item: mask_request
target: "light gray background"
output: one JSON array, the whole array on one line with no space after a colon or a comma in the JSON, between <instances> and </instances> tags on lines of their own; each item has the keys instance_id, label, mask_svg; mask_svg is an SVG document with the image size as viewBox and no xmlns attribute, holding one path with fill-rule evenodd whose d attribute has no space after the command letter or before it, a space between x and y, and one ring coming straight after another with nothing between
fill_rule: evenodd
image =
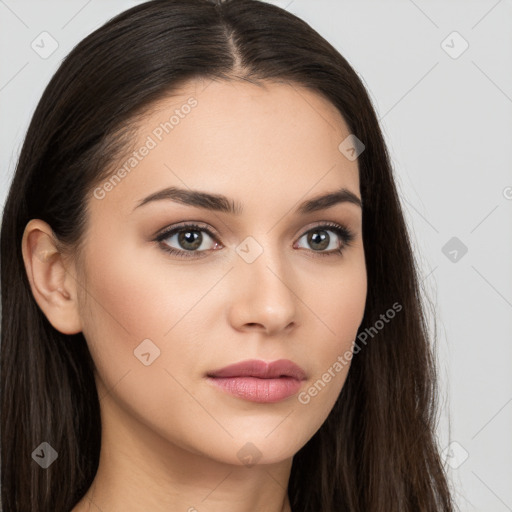
<instances>
[{"instance_id":1,"label":"light gray background","mask_svg":"<svg viewBox=\"0 0 512 512\"><path fill-rule=\"evenodd\" d=\"M442 449L453 443L443 453L461 511L512 511L512 175L512 1L427 1L277 0L272 2L304 19L339 50L362 77L374 102L394 163L396 177L420 263L426 294L436 306L441 402L438 436ZM85 36L113 16L140 1L101 0L32 1L0 0L0 156L1 170L0 193L3 204L29 120L43 89L65 55ZM50 33L60 45L53 54L44 60L30 46L44 30ZM451 247L441 250L452 237L459 239L456 255ZM462 255L460 242L469 249ZM465 40L469 46L461 55Z\"/></svg>"}]
</instances>

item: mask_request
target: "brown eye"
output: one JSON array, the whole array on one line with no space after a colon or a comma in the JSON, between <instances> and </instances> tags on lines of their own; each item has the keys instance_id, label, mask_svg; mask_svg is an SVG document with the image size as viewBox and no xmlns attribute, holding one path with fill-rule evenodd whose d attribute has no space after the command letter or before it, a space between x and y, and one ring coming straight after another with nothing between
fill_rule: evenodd
<instances>
[{"instance_id":1,"label":"brown eye","mask_svg":"<svg viewBox=\"0 0 512 512\"><path fill-rule=\"evenodd\" d=\"M327 224L318 226L308 231L299 239L298 243L305 239L304 247L297 247L308 249L321 255L340 255L342 250L356 237L347 227L336 224Z\"/></svg>"},{"instance_id":2,"label":"brown eye","mask_svg":"<svg viewBox=\"0 0 512 512\"><path fill-rule=\"evenodd\" d=\"M216 240L213 234L207 228L196 225L181 225L167 230L158 236L155 241L159 242L164 250L174 255L186 257L199 257L204 256L207 251L220 248L220 244Z\"/></svg>"}]
</instances>

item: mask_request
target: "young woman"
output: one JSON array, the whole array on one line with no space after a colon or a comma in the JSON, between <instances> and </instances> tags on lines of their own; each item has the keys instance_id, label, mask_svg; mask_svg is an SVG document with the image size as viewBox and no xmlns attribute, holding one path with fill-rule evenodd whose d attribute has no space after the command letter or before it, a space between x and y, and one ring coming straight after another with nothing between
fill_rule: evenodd
<instances>
[{"instance_id":1,"label":"young woman","mask_svg":"<svg viewBox=\"0 0 512 512\"><path fill-rule=\"evenodd\" d=\"M454 509L436 441L436 374L419 287L418 274L382 133L364 85L344 58L306 23L282 9L259 1L153 0L122 13L88 36L69 54L45 90L30 124L4 210L1 240L2 327L1 351L2 435L1 495L3 511L60 511L319 512L450 511Z\"/></svg>"}]
</instances>

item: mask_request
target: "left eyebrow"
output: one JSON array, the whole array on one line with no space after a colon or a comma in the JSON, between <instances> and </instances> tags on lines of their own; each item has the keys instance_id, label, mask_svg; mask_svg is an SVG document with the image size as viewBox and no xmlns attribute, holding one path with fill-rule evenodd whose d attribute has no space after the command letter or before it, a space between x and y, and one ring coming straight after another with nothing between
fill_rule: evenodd
<instances>
[{"instance_id":1,"label":"left eyebrow","mask_svg":"<svg viewBox=\"0 0 512 512\"><path fill-rule=\"evenodd\" d=\"M346 202L354 204L362 208L363 206L362 199L346 188L342 188L337 191L332 192L325 195L321 195L301 203L295 211L294 213L305 214L329 208L337 204Z\"/></svg>"},{"instance_id":2,"label":"left eyebrow","mask_svg":"<svg viewBox=\"0 0 512 512\"><path fill-rule=\"evenodd\" d=\"M235 215L240 215L244 209L242 204L219 194L212 194L200 191L183 189L176 187L169 187L151 194L143 199L135 206L134 210L142 206L151 202L163 200L168 200L209 210L218 211ZM337 204L346 202L354 204L362 208L362 199L351 191L345 188L341 189L309 199L303 202L295 209L294 213L303 215L332 207Z\"/></svg>"}]
</instances>

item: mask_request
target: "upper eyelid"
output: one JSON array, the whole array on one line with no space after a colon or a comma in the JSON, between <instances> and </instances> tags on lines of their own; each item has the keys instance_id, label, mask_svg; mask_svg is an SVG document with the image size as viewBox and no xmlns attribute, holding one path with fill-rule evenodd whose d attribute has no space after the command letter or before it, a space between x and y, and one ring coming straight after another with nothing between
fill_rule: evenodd
<instances>
[{"instance_id":1,"label":"upper eyelid","mask_svg":"<svg viewBox=\"0 0 512 512\"><path fill-rule=\"evenodd\" d=\"M204 230L211 233L214 236L221 236L215 228L213 228L208 224L201 221L184 221L181 223L169 225L157 231L154 237L158 237L168 233L185 229L191 226L197 226L200 230ZM349 223L323 220L324 221L316 221L314 225L307 228L303 228L301 231L301 236L309 231L313 229L331 224L334 227L339 226L350 230Z\"/></svg>"},{"instance_id":2,"label":"upper eyelid","mask_svg":"<svg viewBox=\"0 0 512 512\"><path fill-rule=\"evenodd\" d=\"M192 226L197 230L205 231L213 237L218 237L217 232L207 225L198 221L191 221L189 222L180 223L177 225L171 225L166 227L159 230L155 236L156 240L162 237L167 237L171 236L171 233L175 233ZM197 228L195 227L197 224Z\"/></svg>"}]
</instances>

